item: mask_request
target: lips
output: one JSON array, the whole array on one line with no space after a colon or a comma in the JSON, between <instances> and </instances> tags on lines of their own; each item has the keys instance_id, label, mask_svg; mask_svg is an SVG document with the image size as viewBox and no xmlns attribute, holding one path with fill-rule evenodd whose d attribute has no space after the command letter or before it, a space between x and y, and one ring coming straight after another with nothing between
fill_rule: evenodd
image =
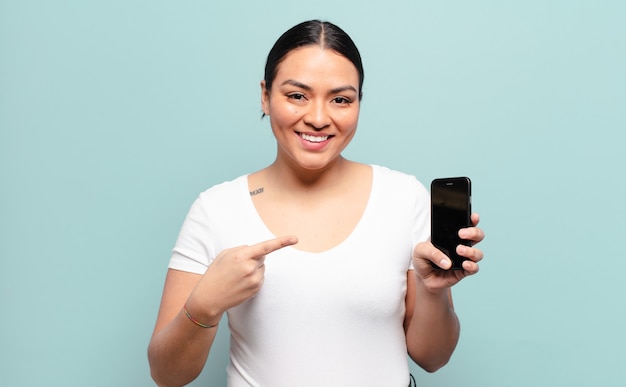
<instances>
[{"instance_id":1,"label":"lips","mask_svg":"<svg viewBox=\"0 0 626 387\"><path fill-rule=\"evenodd\" d=\"M298 132L298 135L304 140L313 143L321 143L328 140L328 139L332 137L331 135L312 135L304 133Z\"/></svg>"}]
</instances>

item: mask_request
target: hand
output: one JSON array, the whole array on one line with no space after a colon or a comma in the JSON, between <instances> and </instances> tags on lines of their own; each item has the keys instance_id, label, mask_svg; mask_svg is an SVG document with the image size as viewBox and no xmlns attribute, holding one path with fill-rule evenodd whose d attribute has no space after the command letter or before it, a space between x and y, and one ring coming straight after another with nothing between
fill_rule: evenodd
<instances>
[{"instance_id":1,"label":"hand","mask_svg":"<svg viewBox=\"0 0 626 387\"><path fill-rule=\"evenodd\" d=\"M413 262L416 273L420 277L429 291L434 292L438 292L446 289L454 285L464 278L477 273L479 269L478 262L482 260L483 256L483 252L473 246L484 239L485 235L482 229L476 227L479 222L479 215L475 213L471 215L471 220L474 227L470 227L459 230L459 238L473 242L471 246L458 245L456 251L459 255L469 259L462 263L463 270L449 270L452 264L450 259L430 242L423 242L416 245L413 252ZM432 263L444 270L434 268L431 264Z\"/></svg>"},{"instance_id":2,"label":"hand","mask_svg":"<svg viewBox=\"0 0 626 387\"><path fill-rule=\"evenodd\" d=\"M195 316L209 324L217 323L225 311L230 308L238 305L257 294L263 285L265 268L264 262L267 255L274 251L298 243L297 237L287 236L269 240L250 246L246 245L224 250L217 256L209 267L188 299L187 303L189 308L193 310Z\"/></svg>"}]
</instances>

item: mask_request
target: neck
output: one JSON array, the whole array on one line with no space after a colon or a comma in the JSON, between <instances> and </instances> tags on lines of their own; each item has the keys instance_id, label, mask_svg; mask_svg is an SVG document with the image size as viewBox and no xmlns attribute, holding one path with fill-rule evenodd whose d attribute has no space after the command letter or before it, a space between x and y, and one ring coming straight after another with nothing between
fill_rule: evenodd
<instances>
[{"instance_id":1,"label":"neck","mask_svg":"<svg viewBox=\"0 0 626 387\"><path fill-rule=\"evenodd\" d=\"M340 156L335 160L321 169L311 170L302 168L302 167L282 162L278 159L266 169L269 178L273 181L273 185L287 191L291 191L295 190L302 191L309 191L315 187L315 191L322 190L327 187L336 187L343 178L349 169L354 163Z\"/></svg>"}]
</instances>

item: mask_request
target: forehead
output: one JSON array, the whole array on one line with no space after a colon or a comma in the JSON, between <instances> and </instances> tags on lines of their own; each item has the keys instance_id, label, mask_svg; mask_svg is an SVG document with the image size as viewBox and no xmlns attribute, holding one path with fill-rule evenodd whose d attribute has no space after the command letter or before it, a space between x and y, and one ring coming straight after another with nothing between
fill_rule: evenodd
<instances>
[{"instance_id":1,"label":"forehead","mask_svg":"<svg viewBox=\"0 0 626 387\"><path fill-rule=\"evenodd\" d=\"M277 67L276 80L283 79L293 79L307 83L326 81L340 82L344 84L349 84L357 88L359 80L358 71L352 62L342 55L333 50L323 48L320 46L312 45L298 48L289 52Z\"/></svg>"}]
</instances>

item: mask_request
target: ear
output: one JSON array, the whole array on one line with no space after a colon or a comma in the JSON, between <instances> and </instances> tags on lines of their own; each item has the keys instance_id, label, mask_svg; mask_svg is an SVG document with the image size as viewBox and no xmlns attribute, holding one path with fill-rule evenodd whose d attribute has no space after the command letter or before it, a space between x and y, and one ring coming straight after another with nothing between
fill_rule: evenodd
<instances>
[{"instance_id":1,"label":"ear","mask_svg":"<svg viewBox=\"0 0 626 387\"><path fill-rule=\"evenodd\" d=\"M266 81L262 80L260 84L261 88L261 107L264 115L269 115L269 90L267 90L266 85Z\"/></svg>"}]
</instances>

